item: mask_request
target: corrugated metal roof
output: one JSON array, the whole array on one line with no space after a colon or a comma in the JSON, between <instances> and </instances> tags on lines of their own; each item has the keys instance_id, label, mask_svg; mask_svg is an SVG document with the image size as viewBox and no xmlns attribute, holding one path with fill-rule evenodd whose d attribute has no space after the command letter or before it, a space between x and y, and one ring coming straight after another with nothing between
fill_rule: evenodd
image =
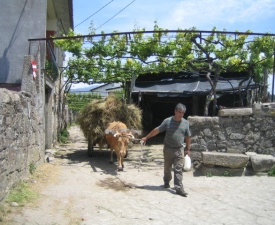
<instances>
[{"instance_id":1,"label":"corrugated metal roof","mask_svg":"<svg viewBox=\"0 0 275 225\"><path fill-rule=\"evenodd\" d=\"M131 93L173 93L182 94L180 93L187 94L200 94L207 93L211 90L211 86L208 80L200 78L201 79L188 79L182 80L148 81L144 81L136 82ZM248 87L252 89L256 88L257 86L254 81L250 80L243 82L241 87L239 87L240 83L243 79L224 79L218 81L216 88L216 93L220 92L235 91L240 88L243 89Z\"/></svg>"}]
</instances>

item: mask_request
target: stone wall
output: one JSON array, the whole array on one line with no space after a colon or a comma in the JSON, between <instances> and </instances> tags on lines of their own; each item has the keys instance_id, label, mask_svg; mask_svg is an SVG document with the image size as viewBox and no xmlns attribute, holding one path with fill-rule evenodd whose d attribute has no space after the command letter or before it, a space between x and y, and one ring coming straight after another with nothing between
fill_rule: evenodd
<instances>
[{"instance_id":1,"label":"stone wall","mask_svg":"<svg viewBox=\"0 0 275 225\"><path fill-rule=\"evenodd\" d=\"M23 80L21 90L21 92L13 92L6 89L0 89L0 172L0 201L4 199L10 188L18 181L29 174L29 169L31 164L38 164L44 162L45 143L44 120L44 100L43 77L39 76L36 80L33 79L30 64L31 57L27 56L25 59L23 73Z\"/></svg>"},{"instance_id":2,"label":"stone wall","mask_svg":"<svg viewBox=\"0 0 275 225\"><path fill-rule=\"evenodd\" d=\"M220 111L217 117L205 117L189 116L188 120L190 124L190 128L192 133L192 143L191 147L192 151L192 160L201 160L201 152L210 151L232 153L239 153L254 152L260 154L275 155L275 103L266 103L264 104L254 104L253 108L224 109Z\"/></svg>"}]
</instances>

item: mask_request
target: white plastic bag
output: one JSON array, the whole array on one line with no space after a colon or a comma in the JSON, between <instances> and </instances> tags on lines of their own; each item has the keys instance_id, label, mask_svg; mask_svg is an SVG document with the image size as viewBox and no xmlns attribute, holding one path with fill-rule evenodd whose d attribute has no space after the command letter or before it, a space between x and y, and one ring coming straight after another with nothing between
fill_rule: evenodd
<instances>
[{"instance_id":1,"label":"white plastic bag","mask_svg":"<svg viewBox=\"0 0 275 225\"><path fill-rule=\"evenodd\" d=\"M184 170L187 171L191 169L191 157L190 159L189 155L186 155L184 158Z\"/></svg>"}]
</instances>

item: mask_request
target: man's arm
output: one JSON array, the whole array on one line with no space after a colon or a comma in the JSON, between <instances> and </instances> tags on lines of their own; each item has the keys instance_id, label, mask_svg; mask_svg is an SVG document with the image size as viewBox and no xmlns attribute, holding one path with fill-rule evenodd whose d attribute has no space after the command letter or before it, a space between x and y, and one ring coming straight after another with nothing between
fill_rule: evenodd
<instances>
[{"instance_id":1,"label":"man's arm","mask_svg":"<svg viewBox=\"0 0 275 225\"><path fill-rule=\"evenodd\" d=\"M185 151L185 156L186 154L190 156L191 141L191 137L190 136L186 136L185 139L186 146Z\"/></svg>"},{"instance_id":2,"label":"man's arm","mask_svg":"<svg viewBox=\"0 0 275 225\"><path fill-rule=\"evenodd\" d=\"M159 132L160 131L156 128L154 128L149 134L142 138L142 141L146 142L148 139L158 134Z\"/></svg>"}]
</instances>

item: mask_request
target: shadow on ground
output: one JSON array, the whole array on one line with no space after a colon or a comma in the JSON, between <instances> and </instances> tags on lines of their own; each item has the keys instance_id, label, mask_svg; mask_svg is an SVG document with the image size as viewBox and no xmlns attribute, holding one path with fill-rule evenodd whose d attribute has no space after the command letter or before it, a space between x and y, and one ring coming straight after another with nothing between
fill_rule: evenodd
<instances>
[{"instance_id":1,"label":"shadow on ground","mask_svg":"<svg viewBox=\"0 0 275 225\"><path fill-rule=\"evenodd\" d=\"M55 154L55 158L58 158L65 161L64 162L63 164L78 166L91 166L93 172L102 172L107 174L116 175L117 173L116 168L116 164L110 164L110 151L104 150L94 150L94 155L93 157L89 157L87 153L87 149L85 148L68 148L64 147L64 148L59 149L57 153ZM116 160L115 156L113 160Z\"/></svg>"}]
</instances>

